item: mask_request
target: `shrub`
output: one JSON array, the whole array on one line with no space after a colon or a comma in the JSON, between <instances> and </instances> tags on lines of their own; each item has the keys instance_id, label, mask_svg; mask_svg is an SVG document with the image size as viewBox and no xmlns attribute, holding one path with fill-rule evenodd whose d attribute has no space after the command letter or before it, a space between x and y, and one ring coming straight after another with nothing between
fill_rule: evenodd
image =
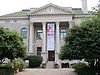
<instances>
[{"instance_id":1,"label":"shrub","mask_svg":"<svg viewBox=\"0 0 100 75\"><path fill-rule=\"evenodd\" d=\"M14 75L14 69L13 68L1 67L0 68L0 75Z\"/></svg>"},{"instance_id":2,"label":"shrub","mask_svg":"<svg viewBox=\"0 0 100 75\"><path fill-rule=\"evenodd\" d=\"M90 66L84 63L79 62L78 64L74 64L73 63L72 68L74 68L77 73L80 69L88 69L89 67Z\"/></svg>"},{"instance_id":3,"label":"shrub","mask_svg":"<svg viewBox=\"0 0 100 75\"><path fill-rule=\"evenodd\" d=\"M44 62L42 65L42 68L46 68L46 64Z\"/></svg>"},{"instance_id":4,"label":"shrub","mask_svg":"<svg viewBox=\"0 0 100 75\"><path fill-rule=\"evenodd\" d=\"M56 62L54 65L54 68L59 68L59 66Z\"/></svg>"},{"instance_id":5,"label":"shrub","mask_svg":"<svg viewBox=\"0 0 100 75\"><path fill-rule=\"evenodd\" d=\"M20 72L21 71L25 68L25 64L23 60L21 59L16 59L13 61L8 63L7 66L10 67L14 67L15 72L17 72L18 68Z\"/></svg>"},{"instance_id":6,"label":"shrub","mask_svg":"<svg viewBox=\"0 0 100 75\"><path fill-rule=\"evenodd\" d=\"M7 67L13 67L13 69L15 65L13 61L11 62L9 62L7 63Z\"/></svg>"},{"instance_id":7,"label":"shrub","mask_svg":"<svg viewBox=\"0 0 100 75\"><path fill-rule=\"evenodd\" d=\"M23 60L22 59L18 59L16 60L15 61L14 65L15 69L15 72L18 68L20 72L21 71L25 68L25 64Z\"/></svg>"},{"instance_id":8,"label":"shrub","mask_svg":"<svg viewBox=\"0 0 100 75\"><path fill-rule=\"evenodd\" d=\"M100 71L98 70L94 70L90 68L84 69L86 68L81 68L83 69L79 69L77 73L78 75L100 75ZM97 73L98 73L99 74L97 74Z\"/></svg>"},{"instance_id":9,"label":"shrub","mask_svg":"<svg viewBox=\"0 0 100 75\"><path fill-rule=\"evenodd\" d=\"M9 69L14 69L15 70L15 72L18 72L18 69L19 71L23 71L25 69L25 64L23 60L19 58L19 59L16 59L11 62L9 62L7 64L0 64L0 69L2 69L3 71L10 71ZM0 75L2 75L1 73ZM12 70L11 70L12 71Z\"/></svg>"},{"instance_id":10,"label":"shrub","mask_svg":"<svg viewBox=\"0 0 100 75\"><path fill-rule=\"evenodd\" d=\"M81 63L81 62L77 64L73 64L73 66L71 67L75 68L75 72L79 75L96 75L97 72L98 74L99 75L100 73L100 71L99 70L91 69L90 66L84 63Z\"/></svg>"},{"instance_id":11,"label":"shrub","mask_svg":"<svg viewBox=\"0 0 100 75\"><path fill-rule=\"evenodd\" d=\"M7 64L3 64L5 63L1 64L0 63L0 67L7 67Z\"/></svg>"},{"instance_id":12,"label":"shrub","mask_svg":"<svg viewBox=\"0 0 100 75\"><path fill-rule=\"evenodd\" d=\"M23 71L25 68L25 64L23 60L20 61L19 71Z\"/></svg>"},{"instance_id":13,"label":"shrub","mask_svg":"<svg viewBox=\"0 0 100 75\"><path fill-rule=\"evenodd\" d=\"M42 62L43 58L40 56L36 55L32 55L30 56L26 56L28 57L24 60L29 60L29 68L40 67L40 65Z\"/></svg>"}]
</instances>

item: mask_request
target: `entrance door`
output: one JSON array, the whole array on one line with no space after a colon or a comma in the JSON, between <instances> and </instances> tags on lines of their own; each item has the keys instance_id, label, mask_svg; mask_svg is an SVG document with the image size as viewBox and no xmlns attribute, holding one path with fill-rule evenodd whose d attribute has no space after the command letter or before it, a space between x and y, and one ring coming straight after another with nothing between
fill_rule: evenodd
<instances>
[{"instance_id":1,"label":"entrance door","mask_svg":"<svg viewBox=\"0 0 100 75\"><path fill-rule=\"evenodd\" d=\"M55 52L53 51L48 51L48 60L50 61L54 61L55 59Z\"/></svg>"}]
</instances>

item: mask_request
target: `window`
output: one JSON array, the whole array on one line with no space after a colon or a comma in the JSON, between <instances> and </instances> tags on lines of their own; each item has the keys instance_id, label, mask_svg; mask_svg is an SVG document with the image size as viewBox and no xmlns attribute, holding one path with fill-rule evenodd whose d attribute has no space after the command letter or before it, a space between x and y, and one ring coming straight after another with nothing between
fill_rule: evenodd
<instances>
[{"instance_id":1,"label":"window","mask_svg":"<svg viewBox=\"0 0 100 75\"><path fill-rule=\"evenodd\" d=\"M37 47L37 55L41 55L42 48L41 47Z\"/></svg>"},{"instance_id":2,"label":"window","mask_svg":"<svg viewBox=\"0 0 100 75\"><path fill-rule=\"evenodd\" d=\"M61 34L60 36L62 40L63 40L66 35L66 29L61 29L60 35Z\"/></svg>"},{"instance_id":3,"label":"window","mask_svg":"<svg viewBox=\"0 0 100 75\"><path fill-rule=\"evenodd\" d=\"M43 31L39 29L38 31L37 29L37 40L41 40L42 39L42 35Z\"/></svg>"},{"instance_id":4,"label":"window","mask_svg":"<svg viewBox=\"0 0 100 75\"><path fill-rule=\"evenodd\" d=\"M27 29L26 28L22 28L21 31L21 35L24 39L27 38Z\"/></svg>"},{"instance_id":5,"label":"window","mask_svg":"<svg viewBox=\"0 0 100 75\"><path fill-rule=\"evenodd\" d=\"M5 21L6 25L7 24L11 22L8 20Z\"/></svg>"},{"instance_id":6,"label":"window","mask_svg":"<svg viewBox=\"0 0 100 75\"><path fill-rule=\"evenodd\" d=\"M14 23L18 22L16 21L18 20L14 20Z\"/></svg>"}]
</instances>

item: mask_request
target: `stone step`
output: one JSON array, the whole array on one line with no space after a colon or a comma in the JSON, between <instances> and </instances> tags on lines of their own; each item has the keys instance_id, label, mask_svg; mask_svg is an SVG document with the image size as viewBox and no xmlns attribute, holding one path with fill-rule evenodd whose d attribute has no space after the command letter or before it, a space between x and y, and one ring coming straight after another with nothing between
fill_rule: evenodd
<instances>
[{"instance_id":1,"label":"stone step","mask_svg":"<svg viewBox=\"0 0 100 75\"><path fill-rule=\"evenodd\" d=\"M46 68L50 68L48 69L52 68L50 69L54 68L54 61L48 61L46 67Z\"/></svg>"}]
</instances>

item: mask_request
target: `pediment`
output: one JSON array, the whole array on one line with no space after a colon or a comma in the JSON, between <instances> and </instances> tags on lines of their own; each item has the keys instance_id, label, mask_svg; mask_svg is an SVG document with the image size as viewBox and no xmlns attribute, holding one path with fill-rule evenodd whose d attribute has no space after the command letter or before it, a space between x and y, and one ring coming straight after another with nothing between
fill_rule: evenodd
<instances>
[{"instance_id":1,"label":"pediment","mask_svg":"<svg viewBox=\"0 0 100 75\"><path fill-rule=\"evenodd\" d=\"M56 5L49 3L51 4L48 4L44 6L34 10L31 9L31 11L30 15L34 15L45 14L73 14L72 10L70 9L66 9Z\"/></svg>"}]
</instances>

